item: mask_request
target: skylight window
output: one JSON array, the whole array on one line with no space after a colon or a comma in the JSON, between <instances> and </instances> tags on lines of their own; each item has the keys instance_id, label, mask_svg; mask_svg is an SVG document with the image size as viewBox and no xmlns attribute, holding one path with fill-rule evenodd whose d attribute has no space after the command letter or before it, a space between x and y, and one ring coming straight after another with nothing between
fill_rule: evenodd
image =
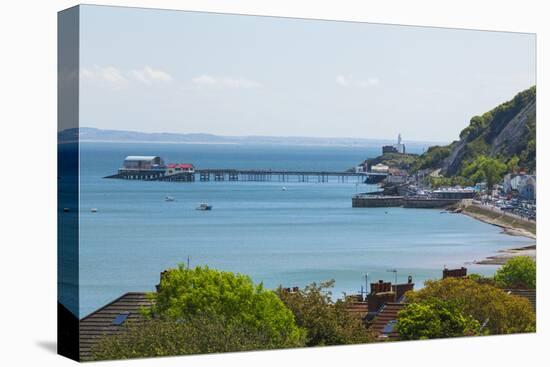
<instances>
[{"instance_id":1,"label":"skylight window","mask_svg":"<svg viewBox=\"0 0 550 367\"><path fill-rule=\"evenodd\" d=\"M394 330L396 324L396 320L390 320L386 325L383 330L383 334L389 334L394 331Z\"/></svg>"},{"instance_id":2,"label":"skylight window","mask_svg":"<svg viewBox=\"0 0 550 367\"><path fill-rule=\"evenodd\" d=\"M112 322L112 325L122 325L128 317L130 314L130 312L126 311L124 312L122 312L115 317Z\"/></svg>"}]
</instances>

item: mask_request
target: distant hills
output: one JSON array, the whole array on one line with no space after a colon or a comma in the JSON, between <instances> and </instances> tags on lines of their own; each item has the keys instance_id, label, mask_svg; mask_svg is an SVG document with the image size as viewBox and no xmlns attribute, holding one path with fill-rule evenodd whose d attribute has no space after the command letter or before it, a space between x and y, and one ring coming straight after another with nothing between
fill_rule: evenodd
<instances>
[{"instance_id":1,"label":"distant hills","mask_svg":"<svg viewBox=\"0 0 550 367\"><path fill-rule=\"evenodd\" d=\"M150 133L133 131L117 130L108 130L86 127L82 127L79 129L70 129L64 130L58 133L58 141L61 143L76 142L79 137L82 142L108 142L135 143L139 142L150 143L215 144L256 144L287 145L342 146L375 147L381 147L382 145L393 144L394 140L384 139L344 138L300 137L287 137L283 136L279 137L265 136L222 136L210 134L204 134L192 133L188 134L172 133ZM420 150L424 147L430 146L434 142L407 142L407 147L415 147Z\"/></svg>"}]
</instances>

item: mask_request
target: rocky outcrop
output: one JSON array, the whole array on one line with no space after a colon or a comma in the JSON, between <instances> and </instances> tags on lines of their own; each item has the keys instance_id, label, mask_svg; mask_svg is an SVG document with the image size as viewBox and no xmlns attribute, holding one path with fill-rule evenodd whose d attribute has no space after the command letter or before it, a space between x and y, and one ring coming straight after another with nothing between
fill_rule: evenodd
<instances>
[{"instance_id":1,"label":"rocky outcrop","mask_svg":"<svg viewBox=\"0 0 550 367\"><path fill-rule=\"evenodd\" d=\"M450 153L441 164L441 173L445 176L458 175L464 166L480 155L485 155L498 158L504 162L508 161L511 157L516 156L520 159L520 164L531 170L535 168L536 89L533 87L518 94L511 100L482 115L472 118L470 125L461 132L460 140L453 142L450 146Z\"/></svg>"}]
</instances>

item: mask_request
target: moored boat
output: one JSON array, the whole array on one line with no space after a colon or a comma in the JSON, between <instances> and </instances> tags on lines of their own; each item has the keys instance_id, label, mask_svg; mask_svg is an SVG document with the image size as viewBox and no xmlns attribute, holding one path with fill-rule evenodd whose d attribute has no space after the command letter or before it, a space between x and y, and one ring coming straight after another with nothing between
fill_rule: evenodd
<instances>
[{"instance_id":1,"label":"moored boat","mask_svg":"<svg viewBox=\"0 0 550 367\"><path fill-rule=\"evenodd\" d=\"M212 206L207 204L208 203L203 203L199 205L196 209L197 210L211 210L212 208Z\"/></svg>"}]
</instances>

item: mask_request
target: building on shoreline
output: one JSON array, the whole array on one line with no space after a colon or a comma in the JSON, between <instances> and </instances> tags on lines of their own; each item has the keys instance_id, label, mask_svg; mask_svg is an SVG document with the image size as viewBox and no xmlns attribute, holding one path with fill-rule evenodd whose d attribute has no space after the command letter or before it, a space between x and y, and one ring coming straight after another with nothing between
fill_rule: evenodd
<instances>
[{"instance_id":1,"label":"building on shoreline","mask_svg":"<svg viewBox=\"0 0 550 367\"><path fill-rule=\"evenodd\" d=\"M527 200L536 200L536 175L530 175L523 173L519 174L508 174L504 177L503 182L503 190L506 194L510 194L517 193L521 197Z\"/></svg>"},{"instance_id":2,"label":"building on shoreline","mask_svg":"<svg viewBox=\"0 0 550 367\"><path fill-rule=\"evenodd\" d=\"M178 163L176 164L168 164L166 167L166 175L171 175L181 173L193 173L195 172L195 168L193 164L187 163Z\"/></svg>"},{"instance_id":3,"label":"building on shoreline","mask_svg":"<svg viewBox=\"0 0 550 367\"><path fill-rule=\"evenodd\" d=\"M387 145L382 147L382 154L391 153L405 154L406 150L405 146L402 142L402 138L400 133L399 132L397 140L397 144L391 145Z\"/></svg>"},{"instance_id":4,"label":"building on shoreline","mask_svg":"<svg viewBox=\"0 0 550 367\"><path fill-rule=\"evenodd\" d=\"M164 169L165 167L164 161L161 157L157 156L127 156L124 161L121 169L126 170L143 170Z\"/></svg>"}]
</instances>

